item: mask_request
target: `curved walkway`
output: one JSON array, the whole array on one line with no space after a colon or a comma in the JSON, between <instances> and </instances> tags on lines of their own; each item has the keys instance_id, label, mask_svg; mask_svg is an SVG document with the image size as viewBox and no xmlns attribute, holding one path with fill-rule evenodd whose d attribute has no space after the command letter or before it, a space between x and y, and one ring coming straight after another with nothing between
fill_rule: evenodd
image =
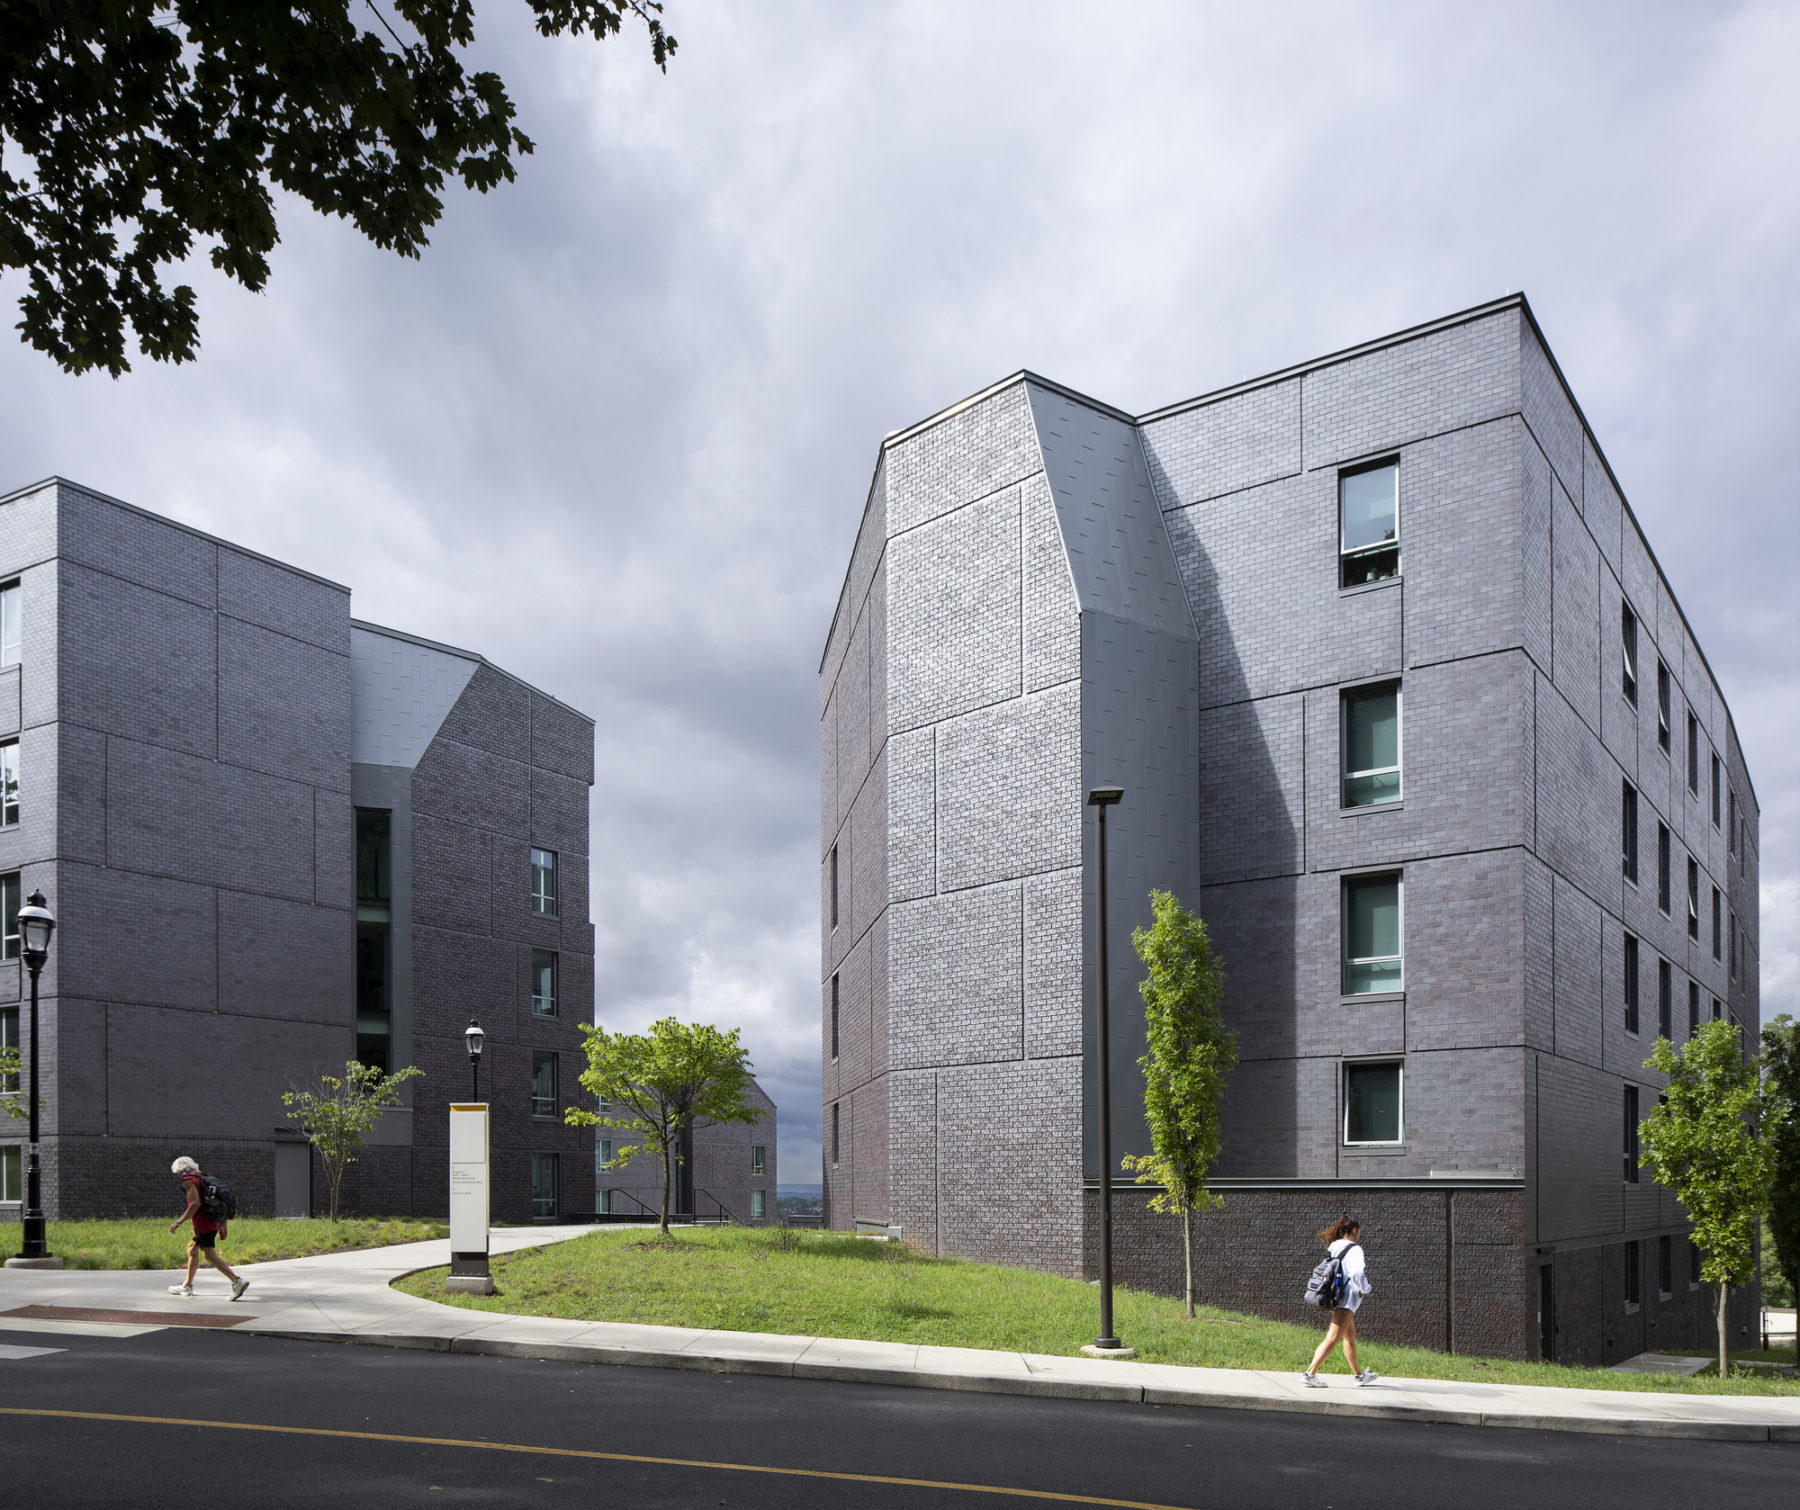
<instances>
[{"instance_id":1,"label":"curved walkway","mask_svg":"<svg viewBox=\"0 0 1800 1510\"><path fill-rule=\"evenodd\" d=\"M1203 1368L920 1345L512 1316L435 1304L390 1288L404 1274L450 1261L445 1240L240 1266L252 1285L241 1303L227 1301L223 1279L202 1277L193 1299L171 1297L165 1288L178 1271L0 1271L0 1330L134 1332L169 1324L301 1339L612 1364L743 1372L973 1391L1646 1436L1800 1442L1800 1399L1727 1397L1386 1378L1360 1389L1345 1375L1331 1376L1324 1390L1305 1389L1293 1373ZM500 1254L591 1233L591 1226L494 1229L491 1251ZM106 1311L106 1321L68 1315L70 1311Z\"/></svg>"}]
</instances>

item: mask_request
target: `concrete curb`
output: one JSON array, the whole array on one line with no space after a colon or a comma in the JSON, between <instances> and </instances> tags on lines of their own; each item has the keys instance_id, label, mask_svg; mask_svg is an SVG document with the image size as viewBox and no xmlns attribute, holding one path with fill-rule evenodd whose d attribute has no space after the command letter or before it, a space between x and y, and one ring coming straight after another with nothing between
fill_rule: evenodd
<instances>
[{"instance_id":1,"label":"concrete curb","mask_svg":"<svg viewBox=\"0 0 1800 1510\"><path fill-rule=\"evenodd\" d=\"M1640 1438L1800 1443L1800 1423L1714 1422L1488 1411L1382 1402L1367 1396L1339 1401L1317 1395L1292 1398L1095 1381L932 1371L865 1364L816 1363L696 1352L382 1332L355 1333L246 1327L230 1329L231 1334L536 1360L761 1375L929 1389L1200 1408L1279 1412L1420 1423L1570 1432Z\"/></svg>"}]
</instances>

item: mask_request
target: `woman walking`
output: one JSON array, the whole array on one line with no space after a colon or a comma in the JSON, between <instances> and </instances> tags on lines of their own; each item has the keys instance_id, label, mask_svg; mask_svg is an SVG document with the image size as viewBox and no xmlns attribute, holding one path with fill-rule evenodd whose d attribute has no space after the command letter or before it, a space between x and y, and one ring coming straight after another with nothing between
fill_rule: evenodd
<instances>
[{"instance_id":1,"label":"woman walking","mask_svg":"<svg viewBox=\"0 0 1800 1510\"><path fill-rule=\"evenodd\" d=\"M1355 1314L1363 1299L1372 1289L1367 1275L1366 1258L1360 1239L1360 1222L1346 1215L1318 1233L1319 1240L1327 1244L1330 1256L1340 1260L1342 1279L1326 1336L1319 1345L1308 1368L1301 1376L1304 1385L1324 1388L1324 1382L1317 1377L1318 1370L1340 1342L1357 1384L1366 1385L1379 1377L1374 1370L1360 1368L1357 1355Z\"/></svg>"}]
</instances>

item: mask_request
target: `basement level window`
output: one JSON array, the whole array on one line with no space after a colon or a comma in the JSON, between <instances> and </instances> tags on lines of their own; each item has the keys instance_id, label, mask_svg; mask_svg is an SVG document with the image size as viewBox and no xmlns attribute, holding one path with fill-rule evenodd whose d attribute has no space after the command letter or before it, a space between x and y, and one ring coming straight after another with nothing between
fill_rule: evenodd
<instances>
[{"instance_id":1,"label":"basement level window","mask_svg":"<svg viewBox=\"0 0 1800 1510\"><path fill-rule=\"evenodd\" d=\"M749 1215L752 1220L764 1220L766 1213L766 1192L761 1189L753 1189L750 1193L750 1202Z\"/></svg>"},{"instance_id":2,"label":"basement level window","mask_svg":"<svg viewBox=\"0 0 1800 1510\"><path fill-rule=\"evenodd\" d=\"M1400 575L1400 546L1398 530L1398 460L1390 460L1339 473L1341 586L1348 587L1395 578Z\"/></svg>"}]
</instances>

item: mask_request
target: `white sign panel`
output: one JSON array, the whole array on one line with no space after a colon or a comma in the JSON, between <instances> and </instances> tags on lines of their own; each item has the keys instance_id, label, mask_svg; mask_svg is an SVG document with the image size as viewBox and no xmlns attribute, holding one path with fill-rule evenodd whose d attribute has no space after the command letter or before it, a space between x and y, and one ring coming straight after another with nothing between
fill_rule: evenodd
<instances>
[{"instance_id":1,"label":"white sign panel","mask_svg":"<svg viewBox=\"0 0 1800 1510\"><path fill-rule=\"evenodd\" d=\"M454 1254L488 1253L489 1209L489 1107L485 1104L452 1104L450 1108L450 1248Z\"/></svg>"}]
</instances>

